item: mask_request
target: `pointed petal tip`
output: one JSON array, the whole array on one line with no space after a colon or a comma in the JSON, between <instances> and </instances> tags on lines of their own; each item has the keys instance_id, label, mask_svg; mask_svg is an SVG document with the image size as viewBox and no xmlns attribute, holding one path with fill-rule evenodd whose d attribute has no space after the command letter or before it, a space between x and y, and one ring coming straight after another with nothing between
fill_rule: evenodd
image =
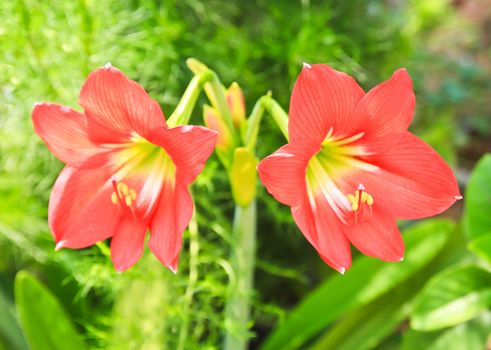
<instances>
[{"instance_id":1,"label":"pointed petal tip","mask_svg":"<svg viewBox=\"0 0 491 350\"><path fill-rule=\"evenodd\" d=\"M174 266L170 265L172 266L167 266L167 267L172 273L177 274L177 266Z\"/></svg>"},{"instance_id":2,"label":"pointed petal tip","mask_svg":"<svg viewBox=\"0 0 491 350\"><path fill-rule=\"evenodd\" d=\"M412 85L412 81L408 72L406 68L399 68L393 73L393 77L397 77L403 79L407 79Z\"/></svg>"},{"instance_id":3,"label":"pointed petal tip","mask_svg":"<svg viewBox=\"0 0 491 350\"><path fill-rule=\"evenodd\" d=\"M111 63L109 62L107 62L104 66L105 69L108 70L112 68L113 67Z\"/></svg>"},{"instance_id":4,"label":"pointed petal tip","mask_svg":"<svg viewBox=\"0 0 491 350\"><path fill-rule=\"evenodd\" d=\"M457 200L459 200L463 199L463 196L462 195L457 195L453 197Z\"/></svg>"},{"instance_id":5,"label":"pointed petal tip","mask_svg":"<svg viewBox=\"0 0 491 350\"><path fill-rule=\"evenodd\" d=\"M311 69L313 67L311 65L305 62L303 62L303 68Z\"/></svg>"},{"instance_id":6,"label":"pointed petal tip","mask_svg":"<svg viewBox=\"0 0 491 350\"><path fill-rule=\"evenodd\" d=\"M343 267L342 267L337 271L341 274L344 275L346 271L347 270Z\"/></svg>"},{"instance_id":7,"label":"pointed petal tip","mask_svg":"<svg viewBox=\"0 0 491 350\"><path fill-rule=\"evenodd\" d=\"M404 256L403 256L399 258L399 262L405 261L404 260Z\"/></svg>"},{"instance_id":8,"label":"pointed petal tip","mask_svg":"<svg viewBox=\"0 0 491 350\"><path fill-rule=\"evenodd\" d=\"M65 245L67 242L66 240L62 240L58 242L57 243L55 247L55 251L58 251L65 247Z\"/></svg>"}]
</instances>

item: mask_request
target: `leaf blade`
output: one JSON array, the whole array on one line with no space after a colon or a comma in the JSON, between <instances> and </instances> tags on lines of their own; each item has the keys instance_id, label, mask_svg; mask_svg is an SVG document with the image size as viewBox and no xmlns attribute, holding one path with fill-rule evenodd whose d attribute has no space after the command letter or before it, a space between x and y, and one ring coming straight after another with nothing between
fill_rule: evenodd
<instances>
[{"instance_id":1,"label":"leaf blade","mask_svg":"<svg viewBox=\"0 0 491 350\"><path fill-rule=\"evenodd\" d=\"M487 308L491 303L491 275L488 271L473 265L455 266L445 270L433 277L427 284L418 298L411 320L411 327L416 330L431 331L453 326L460 324L471 319Z\"/></svg>"},{"instance_id":2,"label":"leaf blade","mask_svg":"<svg viewBox=\"0 0 491 350\"><path fill-rule=\"evenodd\" d=\"M59 302L51 292L26 271L20 271L17 275L15 281L15 295L17 311L22 328L31 349L34 350L62 350L66 349L75 350L81 350L86 349L77 332Z\"/></svg>"},{"instance_id":3,"label":"leaf blade","mask_svg":"<svg viewBox=\"0 0 491 350\"><path fill-rule=\"evenodd\" d=\"M372 258L366 257L359 257L345 276L337 275L327 280L298 305L289 315L283 325L273 332L262 345L261 350L287 349L294 349L300 346L311 337L322 330L343 313L361 305L365 305L403 281L419 270L438 253L447 241L455 225L451 221L440 219L434 219L422 222L407 230L405 237L407 249L407 255L404 262L395 264L388 264ZM333 295L332 291L337 291Z\"/></svg>"}]
</instances>

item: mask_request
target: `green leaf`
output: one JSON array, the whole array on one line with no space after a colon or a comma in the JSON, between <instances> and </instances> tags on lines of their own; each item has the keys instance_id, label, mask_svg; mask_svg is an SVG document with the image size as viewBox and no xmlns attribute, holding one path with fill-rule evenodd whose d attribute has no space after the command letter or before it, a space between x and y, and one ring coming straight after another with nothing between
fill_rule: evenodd
<instances>
[{"instance_id":1,"label":"green leaf","mask_svg":"<svg viewBox=\"0 0 491 350\"><path fill-rule=\"evenodd\" d=\"M459 350L463 349L470 350L480 350L485 349L488 337L491 332L491 314L489 311L483 313L478 317L470 321L447 330L432 332L421 332L410 330L405 334L402 347L402 350L427 349L428 350Z\"/></svg>"},{"instance_id":2,"label":"green leaf","mask_svg":"<svg viewBox=\"0 0 491 350\"><path fill-rule=\"evenodd\" d=\"M64 350L68 349L73 350L86 349L73 325L60 304L53 294L42 285L35 278L25 271L21 271L16 275L15 284L15 295L17 311L21 325L30 347L33 350Z\"/></svg>"},{"instance_id":3,"label":"green leaf","mask_svg":"<svg viewBox=\"0 0 491 350\"><path fill-rule=\"evenodd\" d=\"M491 264L491 231L490 233L480 236L470 242L468 246L469 250L470 250L490 264Z\"/></svg>"},{"instance_id":4,"label":"green leaf","mask_svg":"<svg viewBox=\"0 0 491 350\"><path fill-rule=\"evenodd\" d=\"M395 290L382 296L375 301L365 306L346 314L341 321L337 324L315 343L311 350L322 350L326 349L347 350L362 350L374 348L383 339L394 330L409 313L411 302L417 292L416 284L407 281Z\"/></svg>"},{"instance_id":5,"label":"green leaf","mask_svg":"<svg viewBox=\"0 0 491 350\"><path fill-rule=\"evenodd\" d=\"M352 267L345 276L337 275L327 280L303 300L290 314L282 325L267 338L261 350L293 349L298 347L313 336L322 330L342 314L359 306L367 304L407 279L428 263L441 249L447 241L454 227L453 223L447 220L435 219L422 222L408 229L404 235L407 254L404 262L398 263L388 263L368 257L361 257L355 260Z\"/></svg>"},{"instance_id":6,"label":"green leaf","mask_svg":"<svg viewBox=\"0 0 491 350\"><path fill-rule=\"evenodd\" d=\"M0 289L0 349L3 349L2 344L6 349L17 350L22 350L27 349L27 345L24 338L21 330L18 324L18 322L12 302L11 302Z\"/></svg>"},{"instance_id":7,"label":"green leaf","mask_svg":"<svg viewBox=\"0 0 491 350\"><path fill-rule=\"evenodd\" d=\"M415 305L414 311L411 320L411 325L412 329L429 331L457 325L473 318L487 308L491 303L491 274L487 271L476 266L458 266L447 269L436 275L429 281L420 295Z\"/></svg>"},{"instance_id":8,"label":"green leaf","mask_svg":"<svg viewBox=\"0 0 491 350\"><path fill-rule=\"evenodd\" d=\"M467 235L471 238L475 238L488 233L491 226L491 154L487 154L480 159L473 171L468 184L465 197L465 205L464 222Z\"/></svg>"}]
</instances>

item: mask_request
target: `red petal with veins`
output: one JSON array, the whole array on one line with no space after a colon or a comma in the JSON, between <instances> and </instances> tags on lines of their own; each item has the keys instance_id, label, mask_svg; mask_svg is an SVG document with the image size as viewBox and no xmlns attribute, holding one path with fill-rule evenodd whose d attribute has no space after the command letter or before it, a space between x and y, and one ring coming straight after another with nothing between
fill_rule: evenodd
<instances>
[{"instance_id":1,"label":"red petal with veins","mask_svg":"<svg viewBox=\"0 0 491 350\"><path fill-rule=\"evenodd\" d=\"M292 214L301 231L328 264L339 271L347 269L351 263L349 241L365 254L389 261L398 261L402 259L404 251L403 241L395 222L396 218L413 219L439 214L461 198L455 177L449 167L433 149L407 131L413 115L415 102L411 79L404 69L399 70L387 81L377 86L365 95L351 78L324 65L313 65L303 69L293 90L290 107L289 132L290 141L297 146L287 145L262 161L258 167L261 179L270 193L281 202L291 206ZM315 153L304 169L304 160L298 155ZM308 196L302 188L302 176L305 185L307 181Z\"/></svg>"},{"instance_id":2,"label":"red petal with veins","mask_svg":"<svg viewBox=\"0 0 491 350\"><path fill-rule=\"evenodd\" d=\"M314 202L308 200L306 194L303 201L298 207L292 207L292 214L295 221L304 235L316 249L321 257L328 265L342 273L344 273L351 265L351 252L349 243L342 230L341 224L325 200L320 195L315 195Z\"/></svg>"},{"instance_id":3,"label":"red petal with veins","mask_svg":"<svg viewBox=\"0 0 491 350\"><path fill-rule=\"evenodd\" d=\"M161 146L169 155L172 159L177 169L176 177L177 181L183 184L190 184L202 170L206 161L213 152L217 138L217 132L203 127L187 125L185 126L179 126L171 129L161 128L155 130L147 136L148 141Z\"/></svg>"},{"instance_id":4,"label":"red petal with veins","mask_svg":"<svg viewBox=\"0 0 491 350\"><path fill-rule=\"evenodd\" d=\"M82 248L92 245L97 242L111 237L119 219L118 208L111 201L112 187L109 180L110 175L106 169L97 169L81 170L71 167L65 167L53 187L50 198L48 215L50 228L59 247Z\"/></svg>"},{"instance_id":5,"label":"red petal with veins","mask_svg":"<svg viewBox=\"0 0 491 350\"><path fill-rule=\"evenodd\" d=\"M319 143L323 141L331 127L336 135L348 128L351 122L351 114L356 104L365 94L353 78L344 73L337 71L326 65L320 64L310 65L305 65L293 89L290 105L288 130L290 141L293 142L304 139L310 139Z\"/></svg>"},{"instance_id":6,"label":"red petal with veins","mask_svg":"<svg viewBox=\"0 0 491 350\"><path fill-rule=\"evenodd\" d=\"M373 213L370 218L357 223L352 226L346 226L342 229L351 243L361 252L366 255L378 258L385 261L402 261L404 254L404 242L397 226L395 220L388 210L375 203L372 207Z\"/></svg>"},{"instance_id":7,"label":"red petal with veins","mask_svg":"<svg viewBox=\"0 0 491 350\"><path fill-rule=\"evenodd\" d=\"M127 270L141 257L146 229L151 225L152 233L149 243L150 248L165 265L175 271L181 245L181 235L191 218L193 210L193 203L187 187L202 170L216 143L216 132L200 127L186 126L168 129L161 109L136 82L130 80L118 70L109 65L91 73L81 90L79 103L86 110L83 114L63 106L51 104L38 104L33 111L33 123L36 131L56 156L68 164L59 176L52 190L49 207L49 224L58 247L83 248L112 236L111 251L113 263L118 270Z\"/></svg>"},{"instance_id":8,"label":"red petal with veins","mask_svg":"<svg viewBox=\"0 0 491 350\"><path fill-rule=\"evenodd\" d=\"M64 163L73 166L78 166L93 156L105 151L90 139L88 128L88 122L85 115L68 107L56 104L46 103L36 104L32 112L32 119L35 131L48 146L51 152ZM92 128L101 128L101 126L94 123Z\"/></svg>"},{"instance_id":9,"label":"red petal with veins","mask_svg":"<svg viewBox=\"0 0 491 350\"><path fill-rule=\"evenodd\" d=\"M364 147L367 152L372 153L383 151L395 144L404 135L410 124L414 113L415 101L415 97L413 91L412 81L405 69L398 69L390 79L378 85L371 90L359 101L349 117L349 126L345 129L346 135L353 135L364 132L364 136L356 143Z\"/></svg>"},{"instance_id":10,"label":"red petal with veins","mask_svg":"<svg viewBox=\"0 0 491 350\"><path fill-rule=\"evenodd\" d=\"M305 181L306 171L307 165L311 157L318 151L320 146L306 140L301 144L288 144L282 147L259 163L257 168L261 181L266 187L269 193L275 197L280 202L287 205L294 206L303 200L306 192Z\"/></svg>"},{"instance_id":11,"label":"red petal with veins","mask_svg":"<svg viewBox=\"0 0 491 350\"><path fill-rule=\"evenodd\" d=\"M359 181L365 185L368 192L374 196L375 202L379 201L396 217L402 219L418 219L438 214L446 210L457 200L461 198L457 182L452 170L438 154L428 145L411 133L406 132L400 141L385 152L371 158L371 163L379 167L380 171L373 173L362 173Z\"/></svg>"},{"instance_id":12,"label":"red petal with veins","mask_svg":"<svg viewBox=\"0 0 491 350\"><path fill-rule=\"evenodd\" d=\"M145 235L147 228L147 222L137 220L134 218L129 217L120 221L113 237L111 240L111 257L113 264L118 271L125 271L135 264L140 258L143 252Z\"/></svg>"},{"instance_id":13,"label":"red petal with veins","mask_svg":"<svg viewBox=\"0 0 491 350\"><path fill-rule=\"evenodd\" d=\"M194 207L192 199L188 189L184 185L176 184L174 187L171 182L166 182L162 191L160 200L150 225L150 239L148 243L149 248L162 263L176 273L178 258L182 243L182 234L191 219L193 213Z\"/></svg>"},{"instance_id":14,"label":"red petal with veins","mask_svg":"<svg viewBox=\"0 0 491 350\"><path fill-rule=\"evenodd\" d=\"M164 116L157 102L154 101L139 84L129 79L120 71L109 65L107 67L99 68L90 74L81 90L79 98L79 103L84 109L89 118L105 126L106 129L117 133L118 137L122 135L129 137L133 131L142 136L144 136L154 128L166 126Z\"/></svg>"}]
</instances>

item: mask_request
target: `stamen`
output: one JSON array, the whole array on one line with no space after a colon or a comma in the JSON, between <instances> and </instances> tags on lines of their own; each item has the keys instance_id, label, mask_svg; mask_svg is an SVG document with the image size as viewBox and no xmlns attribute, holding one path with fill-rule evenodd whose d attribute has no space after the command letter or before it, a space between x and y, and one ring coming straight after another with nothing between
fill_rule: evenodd
<instances>
[{"instance_id":1,"label":"stamen","mask_svg":"<svg viewBox=\"0 0 491 350\"><path fill-rule=\"evenodd\" d=\"M114 191L111 196L111 201L115 206L118 202L118 196Z\"/></svg>"},{"instance_id":2,"label":"stamen","mask_svg":"<svg viewBox=\"0 0 491 350\"><path fill-rule=\"evenodd\" d=\"M355 194L347 194L346 196L350 203L351 203L351 207L352 211L355 215L355 223L359 222L357 217L363 213L364 204L368 205L369 210L371 215L373 213L372 208L373 203L374 205L374 199L370 194L365 191L365 187L362 183L357 186L357 190L355 190Z\"/></svg>"},{"instance_id":3,"label":"stamen","mask_svg":"<svg viewBox=\"0 0 491 350\"><path fill-rule=\"evenodd\" d=\"M127 185L125 183L121 182L119 182L117 188L119 193L125 196L128 195L129 191L129 189Z\"/></svg>"},{"instance_id":4,"label":"stamen","mask_svg":"<svg viewBox=\"0 0 491 350\"><path fill-rule=\"evenodd\" d=\"M130 208L131 212L134 213L133 206L134 201L135 202L137 197L137 193L134 189L129 187L128 185L123 182L119 182L114 178L111 180L114 191L111 195L111 202L115 205L119 204L122 209L126 207Z\"/></svg>"}]
</instances>

